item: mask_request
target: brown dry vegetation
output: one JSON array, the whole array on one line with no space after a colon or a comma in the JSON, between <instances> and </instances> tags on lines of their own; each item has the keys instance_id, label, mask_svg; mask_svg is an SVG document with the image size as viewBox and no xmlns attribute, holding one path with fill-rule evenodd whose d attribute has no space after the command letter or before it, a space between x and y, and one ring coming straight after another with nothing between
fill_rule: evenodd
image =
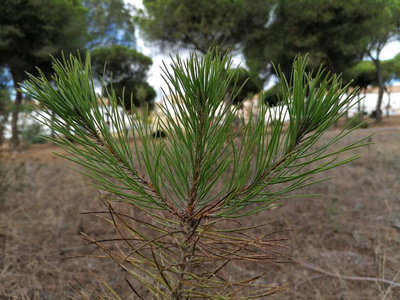
<instances>
[{"instance_id":1,"label":"brown dry vegetation","mask_svg":"<svg viewBox=\"0 0 400 300\"><path fill-rule=\"evenodd\" d=\"M295 198L285 201L284 205L241 222L245 224L275 220L270 227L271 231L292 228L288 235L289 239L285 244L290 248L287 252L297 263L280 264L269 272L265 280L276 284L290 283L290 289L286 292L278 294L270 299L400 299L400 288L380 281L371 281L370 278L379 278L400 283L400 129L389 129L398 125L399 118L391 118L384 121L387 128L379 129L372 139L373 144L353 151L362 155L360 160L323 174L334 179L309 188L302 192L323 195L311 198ZM68 299L67 294L77 296L71 284L82 291L82 286L93 299L98 298L92 289L98 287L97 274L123 294L123 299L135 299L134 295L128 296L130 290L124 279L126 275L110 261L106 260L74 257L93 253L94 247L84 245L80 232L102 238L114 236L113 229L101 220L81 212L103 209L96 191L84 184L85 178L68 168L69 163L51 153L61 149L49 144L31 146L28 150L6 157L6 163L13 163L13 169L19 172L10 172L11 187L0 204L0 299ZM261 268L257 265L241 268L236 264L237 272L250 275ZM342 145L367 134L365 130L359 130L341 142ZM328 132L322 139L329 139L335 132ZM356 280L342 276L364 277Z\"/></svg>"}]
</instances>

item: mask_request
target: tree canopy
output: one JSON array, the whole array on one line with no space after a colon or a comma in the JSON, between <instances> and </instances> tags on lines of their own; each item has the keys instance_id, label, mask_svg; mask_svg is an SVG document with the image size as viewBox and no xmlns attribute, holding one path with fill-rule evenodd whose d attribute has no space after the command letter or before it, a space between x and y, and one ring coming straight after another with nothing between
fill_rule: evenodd
<instances>
[{"instance_id":1,"label":"tree canopy","mask_svg":"<svg viewBox=\"0 0 400 300\"><path fill-rule=\"evenodd\" d=\"M55 55L59 54L61 49L67 52L71 50L76 51L76 49L83 48L87 40L85 21L85 17L86 11L79 1L71 0L50 0L46 1L26 0L5 0L0 2L0 67L8 69L15 87L18 88L18 83L26 78L25 71L33 72L36 66L40 66L44 73L50 71L51 65L49 58L49 53ZM17 91L12 114L12 139L15 146L19 144L18 136L19 134L17 125L18 119L18 112L22 103L22 95L20 91Z\"/></svg>"},{"instance_id":2,"label":"tree canopy","mask_svg":"<svg viewBox=\"0 0 400 300\"><path fill-rule=\"evenodd\" d=\"M343 76L346 81L353 80L352 86L358 86L362 89L367 87L371 85L376 86L378 85L378 81L375 64L370 60L363 60L344 72ZM385 85L389 84L393 81L400 80L400 53L393 58L388 60L381 61L382 73L382 78Z\"/></svg>"},{"instance_id":3,"label":"tree canopy","mask_svg":"<svg viewBox=\"0 0 400 300\"><path fill-rule=\"evenodd\" d=\"M85 21L86 10L81 6L79 2L74 0L52 0L46 1L24 0L5 0L0 2L0 66L8 68L13 77L15 76L20 81L25 78L24 72L32 70L37 66L46 62L50 67L49 53L55 55L59 53L62 48L64 51L80 49L83 48L87 40ZM47 68L43 68L45 73Z\"/></svg>"},{"instance_id":4,"label":"tree canopy","mask_svg":"<svg viewBox=\"0 0 400 300\"><path fill-rule=\"evenodd\" d=\"M38 66L47 77L51 69L51 61L49 54L58 58L62 50L65 54L88 48L93 49L103 47L97 53L104 51L105 47L109 47L117 44L132 48L136 45L135 32L131 12L123 0L50 0L46 1L30 0L5 0L0 2L0 70L6 70L9 75L8 81L12 80L15 90L19 83L26 79L26 72L35 73ZM151 63L150 59L136 53L136 59L133 66L128 65L133 62L129 56L123 55L123 59L115 57L104 59L101 64L108 60L114 74L119 76L114 87L122 94L122 85L126 86L127 92L134 83L140 101L152 101L155 96L155 92L145 81L144 71L134 67L140 65L147 69ZM15 145L19 144L18 114L23 101L23 96L20 90L17 90L12 113L12 138ZM110 48L107 52L112 53L116 49ZM121 77L126 70L125 78ZM114 64L122 64L118 68Z\"/></svg>"},{"instance_id":5,"label":"tree canopy","mask_svg":"<svg viewBox=\"0 0 400 300\"><path fill-rule=\"evenodd\" d=\"M134 106L143 106L146 102L151 106L154 100L156 93L152 87L146 82L147 78L147 73L152 63L152 59L132 49L119 45L115 45L110 47L98 48L92 51L92 58L93 70L96 75L102 76L109 89L112 86L115 91L117 96L124 100L124 105L127 110L131 110L131 93ZM105 64L107 72L103 73Z\"/></svg>"},{"instance_id":6,"label":"tree canopy","mask_svg":"<svg viewBox=\"0 0 400 300\"><path fill-rule=\"evenodd\" d=\"M398 38L400 33L400 0L389 0L382 2L377 0L374 7L379 9L371 19L370 21L370 25L372 29L369 38L369 44L367 48L367 53L369 57L373 62L375 66L377 81L377 85L379 89L377 102L375 112L376 120L381 122L382 114L381 106L383 97L385 81L383 74L380 56L381 51L388 42L394 38Z\"/></svg>"},{"instance_id":7,"label":"tree canopy","mask_svg":"<svg viewBox=\"0 0 400 300\"><path fill-rule=\"evenodd\" d=\"M256 76L252 76L249 71L244 68L240 67L238 68L232 68L227 70L226 73L227 76L233 76L233 80L230 85L229 92L235 94L240 89L239 93L235 96L233 104L237 104L248 98L251 98L254 94L259 93L262 89L262 82Z\"/></svg>"},{"instance_id":8,"label":"tree canopy","mask_svg":"<svg viewBox=\"0 0 400 300\"><path fill-rule=\"evenodd\" d=\"M372 17L379 12L378 1L372 0L361 1L357 0L306 0L302 1L292 0L278 0L273 13L273 18L270 25L264 29L251 36L246 45L244 52L249 66L261 72L270 72L270 61L281 65L283 72L288 73L291 68L291 60L298 54L309 53L311 69L323 63L332 73L340 73L363 58L367 46L369 42L369 37L374 28L370 26Z\"/></svg>"},{"instance_id":9,"label":"tree canopy","mask_svg":"<svg viewBox=\"0 0 400 300\"><path fill-rule=\"evenodd\" d=\"M147 39L158 42L163 46L184 47L205 53L210 47L218 46L222 52L230 49L243 51L251 74L256 74L265 82L273 72L270 62L280 64L285 75L290 72L293 59L296 55L309 53L310 69L323 65L332 73L342 73L356 64L364 58L376 37L388 32L392 37L396 25L391 21L398 15L395 7L400 8L399 0L382 1L374 0L278 0L260 1L228 0L206 1L172 0L143 0L145 10L138 19ZM388 24L382 24L384 19L391 20Z\"/></svg>"},{"instance_id":10,"label":"tree canopy","mask_svg":"<svg viewBox=\"0 0 400 300\"><path fill-rule=\"evenodd\" d=\"M399 81L400 79L400 53L398 53L394 58L382 62L383 76L385 83L388 84L393 81Z\"/></svg>"},{"instance_id":11,"label":"tree canopy","mask_svg":"<svg viewBox=\"0 0 400 300\"><path fill-rule=\"evenodd\" d=\"M374 1L374 7L377 11L373 15L369 22L370 30L369 43L367 49L367 53L373 60L379 57L380 52L386 44L390 41L398 38L400 34L400 0L387 0L385 1Z\"/></svg>"},{"instance_id":12,"label":"tree canopy","mask_svg":"<svg viewBox=\"0 0 400 300\"><path fill-rule=\"evenodd\" d=\"M269 21L269 14L273 1L259 0L250 1L242 0L226 0L204 1L178 0L144 0L143 3L146 9L139 18L139 22L148 39L160 42L164 45L187 48L206 53L210 47L218 47L224 54L228 49L234 50L243 45L244 39L247 35L251 33L257 28L262 28Z\"/></svg>"},{"instance_id":13,"label":"tree canopy","mask_svg":"<svg viewBox=\"0 0 400 300\"><path fill-rule=\"evenodd\" d=\"M90 37L90 41L87 46L90 48L103 47L115 45L123 45L133 49L136 45L134 21L128 6L124 2L123 0L82 0L82 4L88 9L87 20L88 30Z\"/></svg>"},{"instance_id":14,"label":"tree canopy","mask_svg":"<svg viewBox=\"0 0 400 300\"><path fill-rule=\"evenodd\" d=\"M365 60L358 63L354 66L353 67L346 70L344 74L344 78L348 81L352 80L354 81L350 84L353 86L358 86L362 89L366 89L369 85L376 84L377 82L375 67L372 61L366 60Z\"/></svg>"}]
</instances>

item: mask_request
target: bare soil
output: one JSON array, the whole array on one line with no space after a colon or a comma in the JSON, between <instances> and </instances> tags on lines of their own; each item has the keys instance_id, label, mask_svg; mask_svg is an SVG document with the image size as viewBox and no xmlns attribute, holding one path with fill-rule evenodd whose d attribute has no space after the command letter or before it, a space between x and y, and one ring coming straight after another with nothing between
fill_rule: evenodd
<instances>
[{"instance_id":1,"label":"bare soil","mask_svg":"<svg viewBox=\"0 0 400 300\"><path fill-rule=\"evenodd\" d=\"M275 209L263 212L251 220L241 220L242 223L272 220L271 230L290 229L285 245L289 247L287 253L296 262L277 265L265 278L271 284L289 283L289 290L271 297L271 299L400 299L400 117L385 118L381 125L370 124L368 129L356 131L341 141L339 146L376 131L371 140L373 144L360 149L352 150L352 154L361 154L361 159L323 174L334 179L308 188L300 193L322 194L318 197L291 198ZM126 275L108 259L90 259L80 257L92 253L93 248L84 244L80 232L102 237L113 235L112 229L99 219L82 213L102 209L95 190L85 184L86 179L69 168L72 164L53 154L63 152L53 144L31 146L22 152L14 153L5 152L3 161L13 166L8 179L11 185L0 202L0 299L66 299L79 296L73 289L85 289L89 299L98 299L93 289L99 288L97 274L129 299L136 299L134 295L130 295L125 280ZM338 131L332 130L322 138L326 141ZM254 266L242 271L251 273L260 267Z\"/></svg>"}]
</instances>

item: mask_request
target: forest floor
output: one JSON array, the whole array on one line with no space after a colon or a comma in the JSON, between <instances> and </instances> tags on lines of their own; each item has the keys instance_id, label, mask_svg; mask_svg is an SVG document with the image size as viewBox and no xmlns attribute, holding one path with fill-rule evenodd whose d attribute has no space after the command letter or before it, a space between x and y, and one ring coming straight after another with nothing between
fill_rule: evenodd
<instances>
[{"instance_id":1,"label":"forest floor","mask_svg":"<svg viewBox=\"0 0 400 300\"><path fill-rule=\"evenodd\" d=\"M272 284L289 284L289 290L267 299L400 299L400 117L391 116L378 125L371 123L368 129L360 129L347 136L338 146L346 144L376 131L371 140L372 144L362 148L353 150L351 154L361 154L360 159L338 168L327 171L322 177L333 177L333 179L307 188L301 193L322 194L318 197L288 199L279 207L262 213L252 218L252 222L272 220L271 231L289 229L286 254L294 259L293 263L279 264L269 272L264 280ZM89 299L97 299L91 291L98 283L96 276L100 276L117 290L130 292L124 279L126 275L111 260L91 259L81 257L92 253L93 248L85 245L80 232L101 237L113 235L113 230L98 218L81 213L103 209L96 191L85 184L85 178L69 168L70 163L57 156L53 152L63 153L61 149L51 144L33 145L17 153L3 152L3 167L8 166L7 180L10 184L6 192L0 190L0 300L13 299L66 299L70 296L80 298L74 288L87 291ZM338 131L332 129L321 138L326 141ZM122 299L137 299L133 296L125 294Z\"/></svg>"}]
</instances>

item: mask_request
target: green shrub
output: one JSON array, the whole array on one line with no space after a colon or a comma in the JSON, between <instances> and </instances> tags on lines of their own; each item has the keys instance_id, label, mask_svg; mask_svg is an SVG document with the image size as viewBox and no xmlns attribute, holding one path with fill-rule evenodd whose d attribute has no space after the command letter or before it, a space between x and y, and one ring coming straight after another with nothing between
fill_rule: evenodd
<instances>
[{"instance_id":1,"label":"green shrub","mask_svg":"<svg viewBox=\"0 0 400 300\"><path fill-rule=\"evenodd\" d=\"M33 124L26 126L22 131L22 138L25 144L41 144L46 143L46 139L41 136L41 131L42 127L41 124L37 123L33 123Z\"/></svg>"},{"instance_id":2,"label":"green shrub","mask_svg":"<svg viewBox=\"0 0 400 300\"><path fill-rule=\"evenodd\" d=\"M358 116L351 118L347 120L346 125L347 128L361 128L365 129L369 127L369 120L365 120L361 117L363 116Z\"/></svg>"}]
</instances>

